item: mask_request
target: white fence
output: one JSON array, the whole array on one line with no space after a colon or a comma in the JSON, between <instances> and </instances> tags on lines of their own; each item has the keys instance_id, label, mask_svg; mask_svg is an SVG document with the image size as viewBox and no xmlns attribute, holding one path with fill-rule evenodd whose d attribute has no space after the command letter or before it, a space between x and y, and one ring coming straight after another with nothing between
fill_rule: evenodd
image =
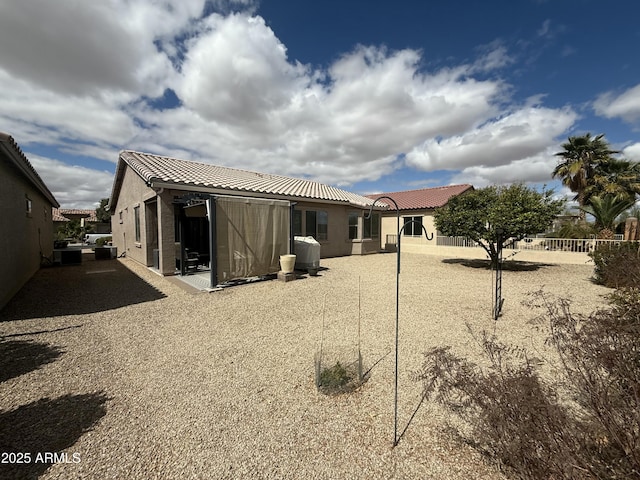
<instances>
[{"instance_id":1,"label":"white fence","mask_svg":"<svg viewBox=\"0 0 640 480\"><path fill-rule=\"evenodd\" d=\"M537 237L529 237L510 243L503 252L504 260L516 260L526 262L538 262L556 264L581 264L594 263L588 254L601 245L618 245L624 242L620 235L614 240L601 240L593 238L581 239L546 238L539 236ZM477 243L464 237L453 237L438 236L430 241L422 237L413 237L411 241L405 242L403 237L402 248L403 252L465 258L486 259L487 255L485 250ZM397 235L388 234L385 239L386 243L383 248L387 251L395 251Z\"/></svg>"},{"instance_id":2,"label":"white fence","mask_svg":"<svg viewBox=\"0 0 640 480\"><path fill-rule=\"evenodd\" d=\"M508 243L505 249L509 250L532 251L551 251L574 252L592 252L597 246L604 245L619 245L623 240L620 238L614 240L588 239L571 239L555 238L533 237L526 237L524 239ZM436 240L436 245L440 246L455 247L480 248L479 244L465 237L452 237L438 236Z\"/></svg>"}]
</instances>

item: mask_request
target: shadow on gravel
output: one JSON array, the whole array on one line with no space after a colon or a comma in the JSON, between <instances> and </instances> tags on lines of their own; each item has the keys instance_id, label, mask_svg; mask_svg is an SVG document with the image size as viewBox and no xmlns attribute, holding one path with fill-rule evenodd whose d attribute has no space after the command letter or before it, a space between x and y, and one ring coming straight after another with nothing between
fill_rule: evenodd
<instances>
[{"instance_id":1,"label":"shadow on gravel","mask_svg":"<svg viewBox=\"0 0 640 480\"><path fill-rule=\"evenodd\" d=\"M45 330L32 331L28 332L11 334L0 335L0 341L4 339L23 336L29 336L57 332L78 328L80 328L84 325L80 324L78 325L72 325L67 327L63 327Z\"/></svg>"},{"instance_id":2,"label":"shadow on gravel","mask_svg":"<svg viewBox=\"0 0 640 480\"><path fill-rule=\"evenodd\" d=\"M507 271L535 271L541 268L552 267L557 265L544 263L516 261L514 260L504 261L502 265L502 270ZM456 258L454 259L445 259L441 262L448 264L460 264L467 267L481 269L490 269L490 260L486 259L468 259Z\"/></svg>"},{"instance_id":3,"label":"shadow on gravel","mask_svg":"<svg viewBox=\"0 0 640 480\"><path fill-rule=\"evenodd\" d=\"M0 412L0 452L29 453L30 458L29 463L17 464L0 464L0 478L36 478L42 475L54 462L77 463L81 462L83 452L69 450L84 433L91 430L106 413L105 403L109 399L101 392L81 395L67 395L53 399L45 398L19 407L13 410ZM67 450L66 454L62 454L62 450ZM57 458L53 458L53 454L57 454ZM45 453L49 453L48 459Z\"/></svg>"},{"instance_id":4,"label":"shadow on gravel","mask_svg":"<svg viewBox=\"0 0 640 480\"><path fill-rule=\"evenodd\" d=\"M18 320L58 316L87 314L114 309L129 305L154 301L167 296L132 272L118 260L94 260L93 255L85 254L80 265L60 266L40 269L0 312L0 320Z\"/></svg>"},{"instance_id":5,"label":"shadow on gravel","mask_svg":"<svg viewBox=\"0 0 640 480\"><path fill-rule=\"evenodd\" d=\"M15 377L22 375L54 361L65 352L54 345L28 340L11 340L9 341L0 341L0 383Z\"/></svg>"}]
</instances>

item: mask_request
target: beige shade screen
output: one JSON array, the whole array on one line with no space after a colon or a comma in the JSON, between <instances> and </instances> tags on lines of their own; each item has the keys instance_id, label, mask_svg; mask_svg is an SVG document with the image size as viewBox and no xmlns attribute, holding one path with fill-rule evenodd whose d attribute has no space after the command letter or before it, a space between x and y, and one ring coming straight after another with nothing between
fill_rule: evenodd
<instances>
[{"instance_id":1,"label":"beige shade screen","mask_svg":"<svg viewBox=\"0 0 640 480\"><path fill-rule=\"evenodd\" d=\"M280 268L279 263L280 255L289 253L290 223L290 205L288 201L220 196L215 198L216 240L218 281L223 282L228 280L258 276L277 272Z\"/></svg>"}]
</instances>

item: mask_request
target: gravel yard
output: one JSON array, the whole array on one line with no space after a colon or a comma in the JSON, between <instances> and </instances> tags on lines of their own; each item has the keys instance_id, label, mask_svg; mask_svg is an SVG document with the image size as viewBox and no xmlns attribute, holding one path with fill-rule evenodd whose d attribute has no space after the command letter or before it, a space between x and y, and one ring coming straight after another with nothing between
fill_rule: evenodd
<instances>
[{"instance_id":1,"label":"gravel yard","mask_svg":"<svg viewBox=\"0 0 640 480\"><path fill-rule=\"evenodd\" d=\"M239 286L212 293L193 293L129 260L83 261L82 265L41 270L0 314L0 452L30 452L30 462L24 466L0 464L0 478L151 478L428 479L501 479L500 473L470 448L454 442L444 431L445 414L436 405L422 404L397 447L392 448L393 431L395 283L395 254L323 259L320 275L290 282L270 281ZM421 387L410 375L421 367L423 353L431 346L450 345L458 352L474 357L479 351L467 329L495 331L501 339L521 344L545 356L542 338L531 321L543 311L522 304L528 293L540 289L573 299L573 311L587 313L602 305L609 290L591 283L592 265L538 265L519 271L503 272L504 316L496 323L491 318L492 273L471 262L427 255L403 254L400 282L400 332L399 431L403 430L419 404ZM359 315L361 351L370 378L355 392L331 397L317 392L314 381L314 360L322 334L324 304L324 346L353 349L357 344ZM58 452L58 463L45 462L46 452Z\"/></svg>"}]
</instances>

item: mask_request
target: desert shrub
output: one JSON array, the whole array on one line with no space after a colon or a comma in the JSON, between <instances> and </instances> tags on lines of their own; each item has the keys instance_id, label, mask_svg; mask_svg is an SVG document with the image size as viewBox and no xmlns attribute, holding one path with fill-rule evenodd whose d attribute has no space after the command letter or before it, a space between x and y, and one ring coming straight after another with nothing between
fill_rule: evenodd
<instances>
[{"instance_id":1,"label":"desert shrub","mask_svg":"<svg viewBox=\"0 0 640 480\"><path fill-rule=\"evenodd\" d=\"M96 247L102 247L106 244L112 241L112 237L110 236L104 236L106 237L101 237L96 240Z\"/></svg>"},{"instance_id":2,"label":"desert shrub","mask_svg":"<svg viewBox=\"0 0 640 480\"><path fill-rule=\"evenodd\" d=\"M594 272L594 280L598 283L613 288L636 287L640 287L640 242L623 242L619 244L601 244L592 252L588 255L593 259L595 265Z\"/></svg>"},{"instance_id":3,"label":"desert shrub","mask_svg":"<svg viewBox=\"0 0 640 480\"><path fill-rule=\"evenodd\" d=\"M333 367L329 368L325 368L322 372L320 377L321 385L326 386L330 388L338 388L343 386L350 381L350 377L345 367L343 367L339 361Z\"/></svg>"},{"instance_id":4,"label":"desert shrub","mask_svg":"<svg viewBox=\"0 0 640 480\"><path fill-rule=\"evenodd\" d=\"M517 478L556 479L614 479L640 478L640 290L623 290L611 295L609 308L597 311L587 317L571 314L568 301L549 302L543 294L536 296L545 307L548 330L547 344L558 354L557 374L550 378L541 376L536 362L524 350L503 344L496 338L485 333L478 339L487 361L484 367L455 355L447 348L434 348L425 354L425 361L417 377L423 384L425 397L436 401L458 415L468 428L457 430L461 436Z\"/></svg>"},{"instance_id":5,"label":"desert shrub","mask_svg":"<svg viewBox=\"0 0 640 480\"><path fill-rule=\"evenodd\" d=\"M346 363L338 361L327 367L323 367L316 361L316 384L320 392L329 395L334 395L348 393L352 392L359 388L366 380L366 376L362 375L362 368L361 358L351 363Z\"/></svg>"}]
</instances>

